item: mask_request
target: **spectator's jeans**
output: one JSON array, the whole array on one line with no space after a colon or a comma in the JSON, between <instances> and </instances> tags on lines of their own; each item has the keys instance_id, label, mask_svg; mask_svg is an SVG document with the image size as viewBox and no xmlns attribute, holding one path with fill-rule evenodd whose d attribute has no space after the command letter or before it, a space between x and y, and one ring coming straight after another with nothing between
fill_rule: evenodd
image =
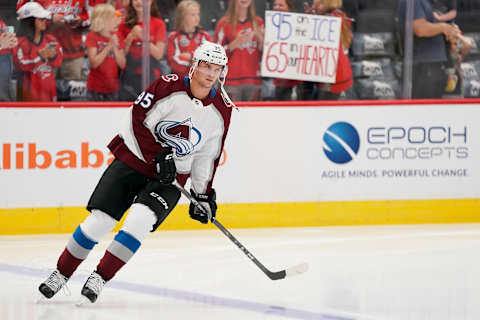
<instances>
[{"instance_id":1,"label":"spectator's jeans","mask_svg":"<svg viewBox=\"0 0 480 320\"><path fill-rule=\"evenodd\" d=\"M10 54L0 54L0 101L11 101L12 99L10 92L10 86L12 75L13 70L11 56Z\"/></svg>"},{"instance_id":2,"label":"spectator's jeans","mask_svg":"<svg viewBox=\"0 0 480 320\"><path fill-rule=\"evenodd\" d=\"M442 98L443 94L444 94L447 80L447 76L444 69L444 62L432 62L430 63L416 63L413 65L412 88L412 98L417 99Z\"/></svg>"}]
</instances>

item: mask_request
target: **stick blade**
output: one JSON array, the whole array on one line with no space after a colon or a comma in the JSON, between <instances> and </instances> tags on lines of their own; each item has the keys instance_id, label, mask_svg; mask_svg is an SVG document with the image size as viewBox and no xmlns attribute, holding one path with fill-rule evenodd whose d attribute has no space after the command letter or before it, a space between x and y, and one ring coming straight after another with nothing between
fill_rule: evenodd
<instances>
[{"instance_id":1,"label":"stick blade","mask_svg":"<svg viewBox=\"0 0 480 320\"><path fill-rule=\"evenodd\" d=\"M306 270L307 272L309 267L307 263L303 263L289 268L285 270L286 274L286 277L289 277L302 274L306 272Z\"/></svg>"}]
</instances>

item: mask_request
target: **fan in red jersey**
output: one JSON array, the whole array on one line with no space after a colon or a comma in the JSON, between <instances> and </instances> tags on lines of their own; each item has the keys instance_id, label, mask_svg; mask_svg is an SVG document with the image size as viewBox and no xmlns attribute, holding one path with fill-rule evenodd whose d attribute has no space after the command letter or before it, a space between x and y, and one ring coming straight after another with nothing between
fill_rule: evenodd
<instances>
[{"instance_id":1,"label":"fan in red jersey","mask_svg":"<svg viewBox=\"0 0 480 320\"><path fill-rule=\"evenodd\" d=\"M199 29L200 17L200 4L195 0L182 0L178 5L175 12L175 31L170 34L167 45L167 60L173 72L181 76L183 76L187 74L194 51L204 40L211 41L210 35L204 30Z\"/></svg>"},{"instance_id":2,"label":"fan in red jersey","mask_svg":"<svg viewBox=\"0 0 480 320\"><path fill-rule=\"evenodd\" d=\"M226 83L227 89L233 100L259 100L261 91L260 63L264 37L264 24L262 19L255 14L255 5L254 0L231 0L226 13L218 22L215 33L215 42L222 44L227 52L229 59L229 78Z\"/></svg>"},{"instance_id":3,"label":"fan in red jersey","mask_svg":"<svg viewBox=\"0 0 480 320\"><path fill-rule=\"evenodd\" d=\"M89 11L90 11L89 0L35 0L44 8L52 14L50 22L48 26L47 32L55 36L63 50L64 58L61 66L58 71L58 78L68 80L85 80L85 76L82 72L82 68L84 64L85 49L82 42L82 34L90 26ZM17 1L17 10L24 3L29 1L22 0Z\"/></svg>"},{"instance_id":4,"label":"fan in red jersey","mask_svg":"<svg viewBox=\"0 0 480 320\"><path fill-rule=\"evenodd\" d=\"M62 50L55 37L45 33L47 26L47 22L51 15L49 11L45 10L39 3L33 2L28 2L17 11L18 18L20 19L20 29L19 33L18 44L14 51L14 61L17 68L23 71L24 75L22 85L21 100L26 101L56 101L56 86L54 69L60 67L62 60Z\"/></svg>"},{"instance_id":5,"label":"fan in red jersey","mask_svg":"<svg viewBox=\"0 0 480 320\"><path fill-rule=\"evenodd\" d=\"M128 113L128 122L108 145L115 158L99 181L86 207L91 213L78 227L70 238L57 263L57 269L39 287L41 294L47 298L53 297L65 284L98 242L110 231L129 209L125 222L81 290L82 299L86 302L95 302L104 286L136 253L148 233L156 230L178 203L180 192L173 184L175 180L183 186L189 177L191 181L191 193L194 199L202 204L205 211L190 203L189 217L202 223L212 222L216 216L216 193L212 186L229 126L233 106L223 89L227 71L226 66L228 59L222 46L206 41L195 50L189 76L182 78L175 74L165 75L156 80L138 96ZM220 92L214 87L218 80L220 84Z\"/></svg>"}]
</instances>

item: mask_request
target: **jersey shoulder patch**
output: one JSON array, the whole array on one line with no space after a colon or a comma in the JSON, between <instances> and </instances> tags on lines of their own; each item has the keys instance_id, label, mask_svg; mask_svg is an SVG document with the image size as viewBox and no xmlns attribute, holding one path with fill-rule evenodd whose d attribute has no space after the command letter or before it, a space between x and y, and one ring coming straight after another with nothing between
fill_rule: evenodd
<instances>
[{"instance_id":1,"label":"jersey shoulder patch","mask_svg":"<svg viewBox=\"0 0 480 320\"><path fill-rule=\"evenodd\" d=\"M169 74L167 75L163 75L159 78L162 80L167 83L173 82L177 82L180 78L177 74Z\"/></svg>"}]
</instances>

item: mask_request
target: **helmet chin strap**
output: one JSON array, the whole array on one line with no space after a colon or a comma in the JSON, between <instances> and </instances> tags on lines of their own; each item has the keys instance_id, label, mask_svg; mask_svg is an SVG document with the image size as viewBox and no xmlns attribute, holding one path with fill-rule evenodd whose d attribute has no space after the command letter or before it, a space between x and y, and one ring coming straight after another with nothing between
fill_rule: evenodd
<instances>
[{"instance_id":1,"label":"helmet chin strap","mask_svg":"<svg viewBox=\"0 0 480 320\"><path fill-rule=\"evenodd\" d=\"M221 95L224 102L227 106L228 107L236 107L226 92L224 88L224 85L227 73L228 73L228 67L229 66L225 65L219 77L220 87L221 91Z\"/></svg>"},{"instance_id":2,"label":"helmet chin strap","mask_svg":"<svg viewBox=\"0 0 480 320\"><path fill-rule=\"evenodd\" d=\"M199 63L198 59L197 61L196 59L193 64L191 66L189 70L188 76L191 82L193 75L193 74Z\"/></svg>"}]
</instances>

